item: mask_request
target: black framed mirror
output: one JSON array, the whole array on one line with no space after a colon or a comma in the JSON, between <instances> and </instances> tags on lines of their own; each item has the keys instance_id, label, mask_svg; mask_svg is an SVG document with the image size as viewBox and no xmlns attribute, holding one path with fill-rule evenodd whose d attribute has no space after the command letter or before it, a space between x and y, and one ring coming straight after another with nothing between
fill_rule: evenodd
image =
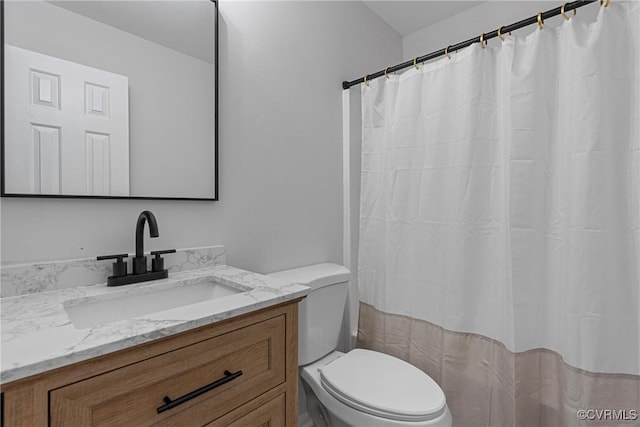
<instances>
[{"instance_id":1,"label":"black framed mirror","mask_svg":"<svg viewBox=\"0 0 640 427\"><path fill-rule=\"evenodd\" d=\"M218 5L216 0L34 0L30 1L0 1L1 36L2 154L1 192L3 197L129 199L218 200Z\"/></svg>"}]
</instances>

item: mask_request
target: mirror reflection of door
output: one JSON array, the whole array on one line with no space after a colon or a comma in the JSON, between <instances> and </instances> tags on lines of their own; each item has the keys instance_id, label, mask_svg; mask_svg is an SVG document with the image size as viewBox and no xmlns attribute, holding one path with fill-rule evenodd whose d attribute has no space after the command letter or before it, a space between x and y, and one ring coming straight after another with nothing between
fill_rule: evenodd
<instances>
[{"instance_id":1,"label":"mirror reflection of door","mask_svg":"<svg viewBox=\"0 0 640 427\"><path fill-rule=\"evenodd\" d=\"M5 184L7 192L27 194L54 194L129 196L129 109L127 77L5 44L5 83L6 119L5 153L7 159L12 159L5 166Z\"/></svg>"}]
</instances>

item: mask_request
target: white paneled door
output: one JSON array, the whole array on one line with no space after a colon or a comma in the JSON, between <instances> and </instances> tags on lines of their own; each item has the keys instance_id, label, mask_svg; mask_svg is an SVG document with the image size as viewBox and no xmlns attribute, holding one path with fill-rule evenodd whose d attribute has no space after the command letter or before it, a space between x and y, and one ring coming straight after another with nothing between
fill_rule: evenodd
<instances>
[{"instance_id":1,"label":"white paneled door","mask_svg":"<svg viewBox=\"0 0 640 427\"><path fill-rule=\"evenodd\" d=\"M6 110L5 159L5 192L10 193L129 196L129 131L128 78L123 76L13 46L5 45L5 106Z\"/></svg>"}]
</instances>

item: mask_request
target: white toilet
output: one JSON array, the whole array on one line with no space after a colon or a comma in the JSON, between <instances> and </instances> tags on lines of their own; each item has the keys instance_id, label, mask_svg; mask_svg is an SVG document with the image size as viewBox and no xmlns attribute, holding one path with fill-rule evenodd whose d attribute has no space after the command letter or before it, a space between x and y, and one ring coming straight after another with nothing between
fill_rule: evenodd
<instances>
[{"instance_id":1,"label":"white toilet","mask_svg":"<svg viewBox=\"0 0 640 427\"><path fill-rule=\"evenodd\" d=\"M427 426L448 427L452 426L452 416L447 406L444 393L435 381L416 367L399 359L379 352L357 349L344 353L336 351L348 288L349 270L342 266L334 264L319 264L270 274L270 276L312 287L312 291L299 305L299 356L300 374L307 401L307 410L316 427L335 426L377 427L406 426L418 427Z\"/></svg>"}]
</instances>

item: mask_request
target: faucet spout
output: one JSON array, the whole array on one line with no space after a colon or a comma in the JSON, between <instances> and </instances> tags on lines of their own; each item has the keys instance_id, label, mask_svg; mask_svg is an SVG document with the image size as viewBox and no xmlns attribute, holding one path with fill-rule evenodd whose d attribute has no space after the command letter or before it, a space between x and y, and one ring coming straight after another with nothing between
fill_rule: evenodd
<instances>
[{"instance_id":1,"label":"faucet spout","mask_svg":"<svg viewBox=\"0 0 640 427\"><path fill-rule=\"evenodd\" d=\"M146 262L146 258L144 255L144 227L147 222L149 226L150 237L154 238L159 236L157 221L153 213L149 211L144 211L138 216L136 227L136 255L134 261L134 274L139 274L146 273L147 267Z\"/></svg>"},{"instance_id":2,"label":"faucet spout","mask_svg":"<svg viewBox=\"0 0 640 427\"><path fill-rule=\"evenodd\" d=\"M136 231L136 257L140 257L144 255L144 240L143 236L145 223L148 222L149 226L150 237L154 238L159 236L157 221L153 213L149 211L143 211L139 216L137 220Z\"/></svg>"}]
</instances>

